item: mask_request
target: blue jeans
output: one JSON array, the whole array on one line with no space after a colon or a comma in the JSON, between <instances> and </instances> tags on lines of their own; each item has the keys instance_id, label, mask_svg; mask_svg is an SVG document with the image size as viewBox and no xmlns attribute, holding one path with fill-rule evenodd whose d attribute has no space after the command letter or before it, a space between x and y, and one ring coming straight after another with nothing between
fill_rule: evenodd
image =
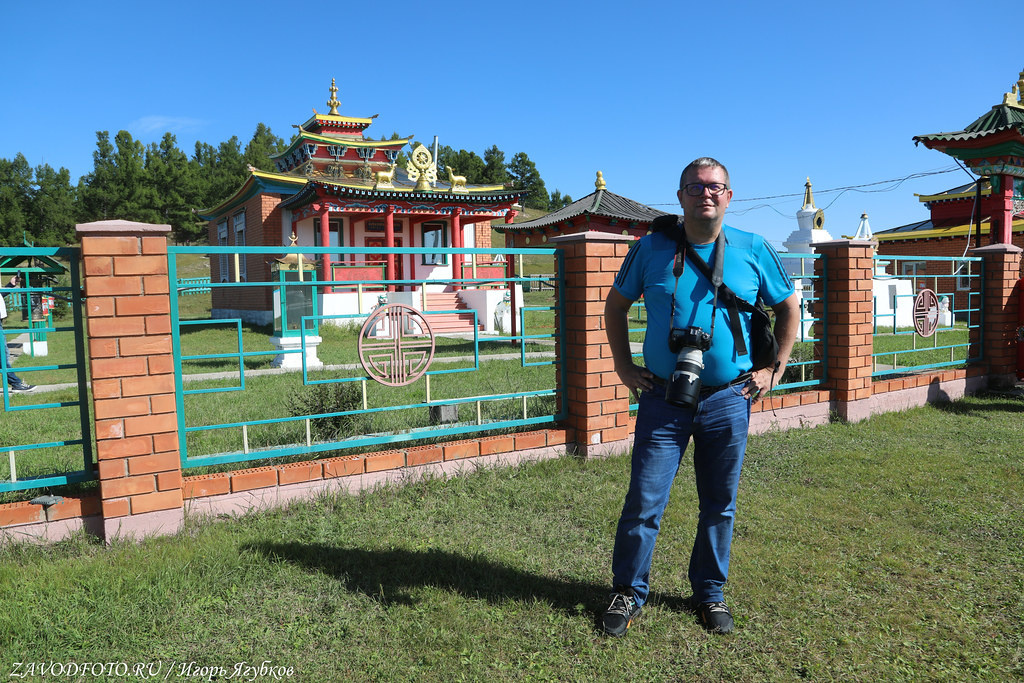
<instances>
[{"instance_id":1,"label":"blue jeans","mask_svg":"<svg viewBox=\"0 0 1024 683\"><path fill-rule=\"evenodd\" d=\"M9 370L13 364L13 360L10 354L7 344L7 338L3 331L2 323L0 323L0 343L2 343L6 361L6 366ZM22 384L22 380L17 375L10 371L7 375L7 381L9 386L15 387Z\"/></svg>"},{"instance_id":2,"label":"blue jeans","mask_svg":"<svg viewBox=\"0 0 1024 683\"><path fill-rule=\"evenodd\" d=\"M751 400L740 394L741 387L727 387L713 393L703 394L695 410L676 407L665 402L662 388L640 394L632 460L631 480L616 533L612 564L615 588L631 587L639 604L646 602L649 592L649 577L655 543L674 478L691 437L694 444L693 458L699 506L697 529L688 572L694 596L700 602L723 601L723 587L727 579L738 486L747 440Z\"/></svg>"}]
</instances>

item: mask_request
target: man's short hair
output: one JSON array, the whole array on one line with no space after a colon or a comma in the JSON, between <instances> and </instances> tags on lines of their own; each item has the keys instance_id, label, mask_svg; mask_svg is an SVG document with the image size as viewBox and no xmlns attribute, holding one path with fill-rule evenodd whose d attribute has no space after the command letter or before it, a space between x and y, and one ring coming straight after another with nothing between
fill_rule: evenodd
<instances>
[{"instance_id":1,"label":"man's short hair","mask_svg":"<svg viewBox=\"0 0 1024 683\"><path fill-rule=\"evenodd\" d=\"M679 185L679 189L682 190L685 183L686 174L692 169L703 168L721 168L725 176L726 184L730 184L728 171L724 165L715 159L710 157L700 157L689 163L683 170L680 177Z\"/></svg>"}]
</instances>

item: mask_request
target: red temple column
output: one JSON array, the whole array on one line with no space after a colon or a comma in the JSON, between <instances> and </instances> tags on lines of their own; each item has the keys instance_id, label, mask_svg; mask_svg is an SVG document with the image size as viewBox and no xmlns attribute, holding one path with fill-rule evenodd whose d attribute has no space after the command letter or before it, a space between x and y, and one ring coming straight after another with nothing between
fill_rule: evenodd
<instances>
[{"instance_id":1,"label":"red temple column","mask_svg":"<svg viewBox=\"0 0 1024 683\"><path fill-rule=\"evenodd\" d=\"M993 209L991 218L992 224L992 244L1012 244L1013 204L1013 175L1002 174L998 177L1000 181L1000 188L998 196L994 197Z\"/></svg>"},{"instance_id":2,"label":"red temple column","mask_svg":"<svg viewBox=\"0 0 1024 683\"><path fill-rule=\"evenodd\" d=\"M328 247L330 242L329 235L329 211L325 204L320 212L320 238L321 246ZM332 280L331 269L331 256L328 252L322 255L322 280L326 282Z\"/></svg>"},{"instance_id":3,"label":"red temple column","mask_svg":"<svg viewBox=\"0 0 1024 683\"><path fill-rule=\"evenodd\" d=\"M461 221L461 208L456 208L452 215L452 244L455 249L463 249L463 239ZM453 277L457 280L461 280L463 273L463 253L457 253L453 255ZM462 288L461 283L456 283L453 289L458 290Z\"/></svg>"},{"instance_id":4,"label":"red temple column","mask_svg":"<svg viewBox=\"0 0 1024 683\"><path fill-rule=\"evenodd\" d=\"M396 271L395 264L395 255L392 250L395 248L394 223L394 206L388 205L385 215L385 236L386 248L389 250L386 256L386 278L390 280L395 278ZM387 284L387 291L392 292L397 290L395 284Z\"/></svg>"}]
</instances>

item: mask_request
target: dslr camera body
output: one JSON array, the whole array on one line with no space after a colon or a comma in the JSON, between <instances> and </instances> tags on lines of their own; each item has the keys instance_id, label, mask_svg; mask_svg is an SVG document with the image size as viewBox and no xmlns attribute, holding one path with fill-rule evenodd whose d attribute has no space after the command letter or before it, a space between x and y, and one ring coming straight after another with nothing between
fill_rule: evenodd
<instances>
[{"instance_id":1,"label":"dslr camera body","mask_svg":"<svg viewBox=\"0 0 1024 683\"><path fill-rule=\"evenodd\" d=\"M712 337L701 328L692 326L682 330L674 328L669 333L669 350L677 355L675 368L666 385L665 401L679 407L695 408L698 402L701 389L700 374L704 367L702 354L710 348Z\"/></svg>"}]
</instances>

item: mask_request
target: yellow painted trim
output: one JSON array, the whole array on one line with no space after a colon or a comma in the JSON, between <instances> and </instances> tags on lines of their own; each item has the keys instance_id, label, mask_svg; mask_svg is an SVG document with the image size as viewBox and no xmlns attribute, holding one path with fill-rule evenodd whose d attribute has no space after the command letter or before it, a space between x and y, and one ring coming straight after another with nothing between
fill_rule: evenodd
<instances>
[{"instance_id":1,"label":"yellow painted trim","mask_svg":"<svg viewBox=\"0 0 1024 683\"><path fill-rule=\"evenodd\" d=\"M350 139L320 135L308 132L300 134L299 138L296 142L303 140L307 140L324 143L356 147L379 147L399 145L404 145L410 142L412 137L403 139L387 140L357 139L348 140Z\"/></svg>"},{"instance_id":2,"label":"yellow painted trim","mask_svg":"<svg viewBox=\"0 0 1024 683\"><path fill-rule=\"evenodd\" d=\"M872 238L881 242L887 242L948 237L962 237L973 233L975 224L960 224L962 225L903 233L883 234L875 233ZM1015 219L1011 230L1016 233L1024 232L1024 219ZM982 234L987 235L990 231L990 224L988 220L983 220L981 228Z\"/></svg>"},{"instance_id":3,"label":"yellow painted trim","mask_svg":"<svg viewBox=\"0 0 1024 683\"><path fill-rule=\"evenodd\" d=\"M262 171L258 169L255 169L250 173L254 176L286 182L299 185L304 185L309 179L304 176L298 176L290 174L284 174Z\"/></svg>"},{"instance_id":4,"label":"yellow painted trim","mask_svg":"<svg viewBox=\"0 0 1024 683\"><path fill-rule=\"evenodd\" d=\"M923 204L925 202L935 201L957 199L973 199L975 195L974 191L956 194L945 194L927 195L915 194ZM991 193L991 189L982 189L982 196L989 196Z\"/></svg>"}]
</instances>

